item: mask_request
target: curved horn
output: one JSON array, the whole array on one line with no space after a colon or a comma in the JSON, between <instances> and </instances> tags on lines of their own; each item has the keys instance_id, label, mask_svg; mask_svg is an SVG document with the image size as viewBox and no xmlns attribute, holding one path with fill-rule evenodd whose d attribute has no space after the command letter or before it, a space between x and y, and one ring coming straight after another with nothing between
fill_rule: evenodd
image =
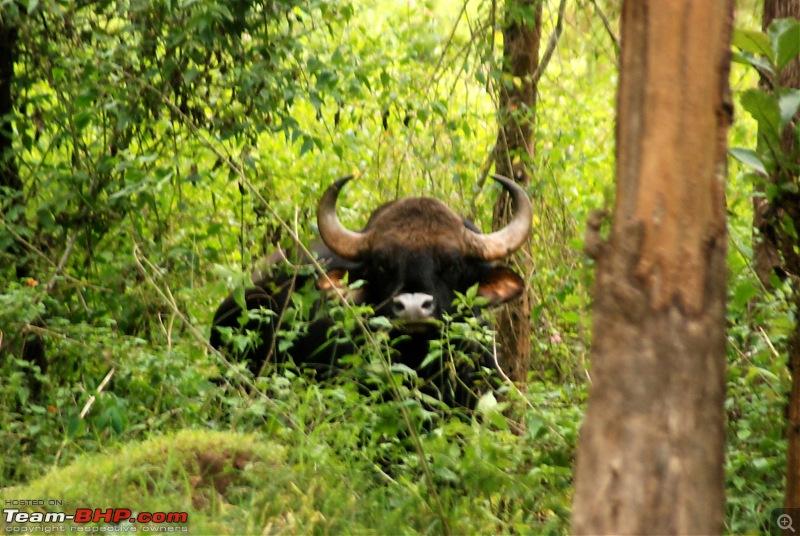
<instances>
[{"instance_id":1,"label":"curved horn","mask_svg":"<svg viewBox=\"0 0 800 536\"><path fill-rule=\"evenodd\" d=\"M479 258L489 261L504 258L520 248L528 238L530 232L532 220L532 206L525 190L509 178L498 175L491 175L491 178L501 183L511 197L513 209L513 217L506 227L497 231L487 234L472 233L472 254Z\"/></svg>"},{"instance_id":2,"label":"curved horn","mask_svg":"<svg viewBox=\"0 0 800 536\"><path fill-rule=\"evenodd\" d=\"M350 175L339 179L327 188L319 202L317 214L317 221L321 239L334 253L348 260L354 260L361 250L364 239L363 234L350 231L341 224L336 214L336 203L341 188L355 176Z\"/></svg>"}]
</instances>

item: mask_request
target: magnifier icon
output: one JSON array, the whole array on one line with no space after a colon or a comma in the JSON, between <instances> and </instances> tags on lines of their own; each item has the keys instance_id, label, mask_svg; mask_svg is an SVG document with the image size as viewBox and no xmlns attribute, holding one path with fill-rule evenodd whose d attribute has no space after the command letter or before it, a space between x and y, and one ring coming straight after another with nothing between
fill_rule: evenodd
<instances>
[{"instance_id":1,"label":"magnifier icon","mask_svg":"<svg viewBox=\"0 0 800 536\"><path fill-rule=\"evenodd\" d=\"M777 517L777 524L780 529L785 530L791 530L792 534L796 532L792 525L793 525L793 521L791 516L787 514L783 514Z\"/></svg>"}]
</instances>

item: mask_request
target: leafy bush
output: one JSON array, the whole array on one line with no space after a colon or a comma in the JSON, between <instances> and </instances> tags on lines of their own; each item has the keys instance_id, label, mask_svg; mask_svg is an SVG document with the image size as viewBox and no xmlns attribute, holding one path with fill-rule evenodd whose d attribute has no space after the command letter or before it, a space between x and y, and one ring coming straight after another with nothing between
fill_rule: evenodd
<instances>
[{"instance_id":1,"label":"leafy bush","mask_svg":"<svg viewBox=\"0 0 800 536\"><path fill-rule=\"evenodd\" d=\"M295 247L313 240L315 202L334 177L358 171L364 177L343 195L339 216L353 229L380 203L408 194L438 197L488 231L494 193L477 187L496 135L495 100L500 67L499 42L492 2L464 5L322 2L84 2L51 2L5 3L0 21L19 30L14 87L13 155L23 189L0 186L0 481L3 497L51 496L90 507L190 508L192 528L204 532L353 532L567 533L575 444L588 385L593 267L582 253L584 225L590 210L612 205L616 51L597 9L616 11L614 2L579 2L569 8L560 44L539 85L533 183L534 225L528 254L536 270L524 275L533 296L531 380L520 394L514 387L481 399L477 418L430 406L407 370L386 370L384 337L352 359L360 365L336 382L318 384L290 367L252 379L244 364L226 363L205 344L214 310L231 288L240 288L259 259L277 247ZM779 505L785 454L782 407L789 380L781 352L796 321L784 285L767 293L752 270L752 169L771 165L763 154L734 150L728 192L729 231L727 530L734 533L761 531L770 508ZM755 73L738 65L732 76L736 111L730 146L755 148L757 124L746 112L776 106L757 95ZM210 452L237 476L222 492L200 473L200 454ZM459 336L488 341L485 331L474 323L451 320L442 355ZM43 343L46 361L25 359L20 348L30 339ZM364 394L359 382L407 378ZM555 26L555 5L545 5L545 35ZM300 315L284 328L286 342L303 327ZM351 325L361 312L344 308L335 313ZM777 104L783 121L794 94L786 93ZM758 26L742 8L738 25ZM757 65L759 49L739 58ZM243 468L237 467L234 452L247 453ZM295 304L302 311L313 298L307 295ZM771 61L785 57L768 46Z\"/></svg>"}]
</instances>

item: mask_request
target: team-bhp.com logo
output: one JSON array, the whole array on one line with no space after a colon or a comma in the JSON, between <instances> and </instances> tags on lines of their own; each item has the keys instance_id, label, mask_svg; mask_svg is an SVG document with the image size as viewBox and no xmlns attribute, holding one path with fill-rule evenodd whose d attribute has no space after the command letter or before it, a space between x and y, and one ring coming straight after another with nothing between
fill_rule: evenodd
<instances>
[{"instance_id":1,"label":"team-bhp.com logo","mask_svg":"<svg viewBox=\"0 0 800 536\"><path fill-rule=\"evenodd\" d=\"M134 513L131 509L121 508L98 509L82 508L76 509L74 515L63 512L34 512L24 511L18 508L3 508L3 519L6 533L38 533L66 532L66 524L69 524L69 532L154 532L161 533L188 532L188 512L140 512ZM106 523L111 525L82 525L90 523Z\"/></svg>"}]
</instances>

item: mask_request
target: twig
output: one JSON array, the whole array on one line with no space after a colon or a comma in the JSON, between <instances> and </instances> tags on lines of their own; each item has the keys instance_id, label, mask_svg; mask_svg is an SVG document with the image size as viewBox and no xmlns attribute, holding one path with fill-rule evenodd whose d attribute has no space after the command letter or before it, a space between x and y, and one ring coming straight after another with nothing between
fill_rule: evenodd
<instances>
[{"instance_id":1,"label":"twig","mask_svg":"<svg viewBox=\"0 0 800 536\"><path fill-rule=\"evenodd\" d=\"M775 357L780 357L780 355L771 342L769 338L766 334L763 328L759 326L759 331L770 349Z\"/></svg>"},{"instance_id":2,"label":"twig","mask_svg":"<svg viewBox=\"0 0 800 536\"><path fill-rule=\"evenodd\" d=\"M110 380L113 375L116 369L112 367L111 369L104 378L96 390L97 394L101 393ZM95 395L91 395L88 400L81 412L79 416L82 420L84 418L91 408L96 399Z\"/></svg>"},{"instance_id":3,"label":"twig","mask_svg":"<svg viewBox=\"0 0 800 536\"><path fill-rule=\"evenodd\" d=\"M502 369L499 362L496 341L496 333L492 333L492 357L496 368L502 380L517 393L523 399L530 409L536 409L533 405L522 393L516 385L506 374Z\"/></svg>"},{"instance_id":4,"label":"twig","mask_svg":"<svg viewBox=\"0 0 800 536\"><path fill-rule=\"evenodd\" d=\"M468 0L465 0L462 4L461 8L452 27L451 31L442 48L442 51L433 70L427 85L431 86L436 78L437 73L443 62L446 54L448 50L451 46L457 29L460 23L461 19L464 15L466 11Z\"/></svg>"},{"instance_id":5,"label":"twig","mask_svg":"<svg viewBox=\"0 0 800 536\"><path fill-rule=\"evenodd\" d=\"M616 51L618 56L620 51L620 46L618 38L616 37L606 16L600 7L597 5L596 0L590 0L592 4L597 12L606 30L612 41Z\"/></svg>"},{"instance_id":6,"label":"twig","mask_svg":"<svg viewBox=\"0 0 800 536\"><path fill-rule=\"evenodd\" d=\"M262 393L250 379L238 372L237 368L231 363L215 348L208 341L180 310L174 297L168 287L160 287L142 263L144 262L153 273L158 273L158 268L151 263L146 257L139 257L139 247L134 240L133 258L137 269L151 287L155 290L162 300L172 311L175 317L179 318L184 325L198 341L202 341L208 351L223 363L227 369L237 371L239 381L253 392L261 393L268 405L280 413L286 420L285 424L294 429L298 428L299 424L292 416L287 414L276 402Z\"/></svg>"},{"instance_id":7,"label":"twig","mask_svg":"<svg viewBox=\"0 0 800 536\"><path fill-rule=\"evenodd\" d=\"M557 18L555 26L548 40L546 48L537 66L537 68L532 77L532 86L536 87L539 81L550 61L554 52L560 36L562 32L564 12L565 12L566 0L561 0L559 6Z\"/></svg>"},{"instance_id":8,"label":"twig","mask_svg":"<svg viewBox=\"0 0 800 536\"><path fill-rule=\"evenodd\" d=\"M59 274L64 268L74 248L77 238L77 232L73 231L68 241L67 246L58 263L55 268L55 270L45 288L48 294L53 290L57 278Z\"/></svg>"},{"instance_id":9,"label":"twig","mask_svg":"<svg viewBox=\"0 0 800 536\"><path fill-rule=\"evenodd\" d=\"M130 73L120 66L115 65L123 77L148 89L158 95L168 108L181 118L192 134L235 174L244 186L262 205L286 232L301 253L309 259L322 278L330 285L344 305L353 313L357 326L365 336L367 345L376 347L380 344L372 335L361 318L347 301L343 290L332 282L326 272L301 240L295 231L275 210L266 200L261 193L246 176L242 167L233 162L232 158L222 152L192 120L162 92L151 84ZM214 348L179 309L168 287L162 289L148 274L137 255L138 247L134 242L134 257L137 268L192 334L199 340L230 369L236 369L221 353ZM400 415L409 432L426 478L433 490L435 487L431 469L423 450L419 436L415 433L410 414L406 406L400 405ZM381 364L390 383L390 388L395 399L400 399L399 387L392 373L387 359L381 359ZM451 533L443 514L444 510L438 493L432 494L446 534ZM241 382L256 392L260 392L250 380L240 375ZM297 421L290 416L284 414L293 428L299 428ZM153 272L158 273L158 269L142 256ZM265 396L268 403L277 408L277 404Z\"/></svg>"},{"instance_id":10,"label":"twig","mask_svg":"<svg viewBox=\"0 0 800 536\"><path fill-rule=\"evenodd\" d=\"M79 419L83 420L90 410L96 399L96 395L91 395L87 401L79 415ZM100 394L106 386L115 372L115 368L113 366L96 389L96 394ZM57 466L64 449L69 438L65 437L62 442L55 456L53 467Z\"/></svg>"},{"instance_id":11,"label":"twig","mask_svg":"<svg viewBox=\"0 0 800 536\"><path fill-rule=\"evenodd\" d=\"M36 333L37 335L60 339L70 344L85 348L85 349L90 350L94 348L85 342L77 340L62 333L43 327L32 324L26 324L23 329L23 333Z\"/></svg>"},{"instance_id":12,"label":"twig","mask_svg":"<svg viewBox=\"0 0 800 536\"><path fill-rule=\"evenodd\" d=\"M0 213L0 223L6 224L4 231L7 232L13 237L15 241L22 245L27 249L42 259L48 264L58 271L58 265L48 256L34 245L17 233L14 230L11 225L7 225L7 220ZM99 291L106 292L111 292L110 289L96 285L89 284L74 277L67 274L64 275L69 281L86 288L92 288Z\"/></svg>"}]
</instances>

